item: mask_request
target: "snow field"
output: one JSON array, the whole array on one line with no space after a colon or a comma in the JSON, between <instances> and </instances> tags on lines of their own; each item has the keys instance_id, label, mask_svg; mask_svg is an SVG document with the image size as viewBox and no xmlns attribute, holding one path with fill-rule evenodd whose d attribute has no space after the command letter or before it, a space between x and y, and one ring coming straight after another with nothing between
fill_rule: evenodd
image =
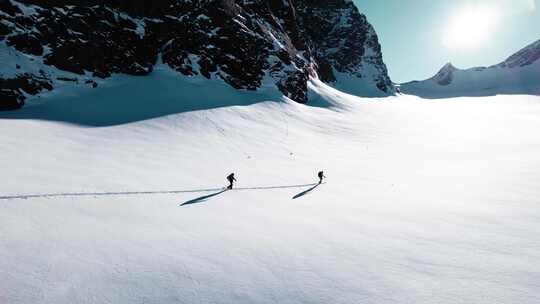
<instances>
[{"instance_id":1,"label":"snow field","mask_svg":"<svg viewBox=\"0 0 540 304\"><path fill-rule=\"evenodd\" d=\"M228 191L188 205L180 205L218 192L17 199L0 199L0 303L497 303L534 303L540 301L540 211L538 207L540 195L540 98L520 95L453 99L432 101L406 95L380 99L364 99L343 94L313 79L310 85L314 97L318 95L315 108L286 100L251 103L204 109L185 108L181 113L163 116L139 115L140 106L134 106L130 121L107 120L95 127L83 118L76 122L57 115L54 102L67 102L69 98L59 96L15 114L0 115L1 195L77 192L164 191L218 188L226 184L225 176L235 171L239 187L268 187L315 183L317 171L324 170L329 180L299 198L292 198L312 187ZM128 84L110 88L107 95L123 103L134 97ZM86 95L73 102L94 100Z\"/></svg>"}]
</instances>

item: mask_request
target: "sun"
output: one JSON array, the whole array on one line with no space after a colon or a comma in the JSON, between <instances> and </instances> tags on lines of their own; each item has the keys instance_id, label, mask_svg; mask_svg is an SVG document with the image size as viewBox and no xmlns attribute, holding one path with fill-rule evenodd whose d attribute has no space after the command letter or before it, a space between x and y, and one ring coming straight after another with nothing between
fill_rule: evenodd
<instances>
[{"instance_id":1,"label":"sun","mask_svg":"<svg viewBox=\"0 0 540 304\"><path fill-rule=\"evenodd\" d=\"M472 5L463 8L453 14L449 19L447 27L443 36L443 43L446 47L454 49L470 49L477 48L485 44L492 36L495 32L501 16L500 11L496 6L484 5Z\"/></svg>"}]
</instances>

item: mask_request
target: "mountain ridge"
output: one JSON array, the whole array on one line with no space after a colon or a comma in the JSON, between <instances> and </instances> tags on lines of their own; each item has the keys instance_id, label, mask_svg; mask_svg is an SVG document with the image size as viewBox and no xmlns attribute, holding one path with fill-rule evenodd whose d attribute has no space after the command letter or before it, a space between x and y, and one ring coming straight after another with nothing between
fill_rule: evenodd
<instances>
[{"instance_id":1,"label":"mountain ridge","mask_svg":"<svg viewBox=\"0 0 540 304\"><path fill-rule=\"evenodd\" d=\"M324 82L339 85L344 74L354 84L341 89L370 96L381 96L392 94L394 89L383 60L378 38L372 27L351 1L341 0L324 1L286 0L261 1L257 0L235 0L181 1L163 0L151 2L114 0L92 1L45 0L7 0L0 5L0 44L5 43L7 52L16 56L25 56L46 67L35 71L28 71L18 66L8 71L0 71L0 95L4 109L20 108L28 96L56 88L58 77L97 88L100 79L106 79L116 73L141 76L149 75L160 60L185 77L201 76L207 79L218 79L239 90L255 91L260 89L264 82L270 82L285 96L302 103L308 102L307 85L309 77L320 77ZM365 90L361 92L355 91L356 83Z\"/></svg>"},{"instance_id":2,"label":"mountain ridge","mask_svg":"<svg viewBox=\"0 0 540 304\"><path fill-rule=\"evenodd\" d=\"M425 80L407 82L400 85L400 91L407 94L416 95L427 98L437 98L467 96L481 96L503 94L525 94L540 95L540 40L537 40L513 54L500 63L486 67L476 67L465 69L461 69L457 68L450 62L446 64L432 77Z\"/></svg>"}]
</instances>

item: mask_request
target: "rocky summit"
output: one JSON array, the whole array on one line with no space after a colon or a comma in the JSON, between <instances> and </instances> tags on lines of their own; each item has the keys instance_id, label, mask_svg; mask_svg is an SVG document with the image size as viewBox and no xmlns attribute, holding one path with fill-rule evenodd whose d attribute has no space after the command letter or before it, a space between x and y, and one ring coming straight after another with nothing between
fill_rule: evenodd
<instances>
[{"instance_id":1,"label":"rocky summit","mask_svg":"<svg viewBox=\"0 0 540 304\"><path fill-rule=\"evenodd\" d=\"M317 77L327 83L339 85L340 78L336 75L345 75L363 87L368 87L381 96L393 93L394 89L383 60L380 46L375 31L351 0L162 0L146 1L120 0L0 0L0 41L4 52L19 53L51 69L26 69L17 65L10 73L0 70L0 109L15 109L23 106L26 96L37 94L43 90L54 90L59 77L53 71L64 71L73 74L72 80L97 87L96 78L105 79L116 73L144 76L150 74L157 63L164 63L182 75L218 79L239 90L257 90L268 80L286 96L300 103L308 103L307 84L309 77ZM0 63L5 66L15 65L7 56L0 56Z\"/></svg>"}]
</instances>

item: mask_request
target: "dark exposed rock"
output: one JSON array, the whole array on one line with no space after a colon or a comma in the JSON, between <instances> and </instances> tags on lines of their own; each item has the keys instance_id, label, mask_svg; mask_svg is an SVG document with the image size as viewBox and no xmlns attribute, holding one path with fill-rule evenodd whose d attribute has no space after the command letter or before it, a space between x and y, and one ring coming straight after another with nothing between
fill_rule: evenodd
<instances>
[{"instance_id":1,"label":"dark exposed rock","mask_svg":"<svg viewBox=\"0 0 540 304\"><path fill-rule=\"evenodd\" d=\"M92 75L94 77L102 78L103 79L107 78L111 76L111 73L104 71L106 72L100 71L94 71Z\"/></svg>"},{"instance_id":2,"label":"dark exposed rock","mask_svg":"<svg viewBox=\"0 0 540 304\"><path fill-rule=\"evenodd\" d=\"M79 81L78 80L77 78L61 77L57 77L57 81L58 80L62 81L75 82L75 83Z\"/></svg>"},{"instance_id":3,"label":"dark exposed rock","mask_svg":"<svg viewBox=\"0 0 540 304\"><path fill-rule=\"evenodd\" d=\"M89 79L85 81L85 84L89 84L93 87L91 88L97 88L98 84L93 80L91 79Z\"/></svg>"},{"instance_id":4,"label":"dark exposed rock","mask_svg":"<svg viewBox=\"0 0 540 304\"><path fill-rule=\"evenodd\" d=\"M285 95L294 100L301 103L305 103L308 101L305 93L307 90L307 85L308 75L299 71L289 73L288 77L285 77L282 82L278 83L279 88Z\"/></svg>"},{"instance_id":5,"label":"dark exposed rock","mask_svg":"<svg viewBox=\"0 0 540 304\"><path fill-rule=\"evenodd\" d=\"M51 48L51 53L45 56L45 63L67 71L79 74L83 74L85 70L95 72L98 77L106 77L112 73L125 73L133 75L146 75L150 73L157 58L157 49L146 45L141 37L135 32L136 26L132 21L111 10L97 7L71 6L63 8L63 11L51 10L44 11L39 17L43 19L38 29L43 34L45 43Z\"/></svg>"},{"instance_id":6,"label":"dark exposed rock","mask_svg":"<svg viewBox=\"0 0 540 304\"><path fill-rule=\"evenodd\" d=\"M4 89L0 89L0 111L16 110L20 108L24 105L24 100L23 96L20 92L11 90Z\"/></svg>"},{"instance_id":7,"label":"dark exposed rock","mask_svg":"<svg viewBox=\"0 0 540 304\"><path fill-rule=\"evenodd\" d=\"M332 66L328 61L323 58L320 58L317 60L318 64L317 69L319 78L324 82L328 83L335 82L336 80L332 67Z\"/></svg>"},{"instance_id":8,"label":"dark exposed rock","mask_svg":"<svg viewBox=\"0 0 540 304\"><path fill-rule=\"evenodd\" d=\"M52 90L53 88L50 82L46 79L32 75L28 74L24 74L16 77L16 78L4 80L6 85L0 84L0 86L3 88L19 89L29 94L33 95L37 94L43 90Z\"/></svg>"},{"instance_id":9,"label":"dark exposed rock","mask_svg":"<svg viewBox=\"0 0 540 304\"><path fill-rule=\"evenodd\" d=\"M376 33L373 28L367 21L366 17L360 13L352 1L332 0L312 0L310 1L297 1L302 18L303 26L312 44L311 45L315 55L319 77L326 82L332 82L337 81L332 70L362 78L369 76L379 89L384 92L390 92L394 89L382 58L382 54ZM377 75L363 75L367 64L377 70Z\"/></svg>"},{"instance_id":10,"label":"dark exposed rock","mask_svg":"<svg viewBox=\"0 0 540 304\"><path fill-rule=\"evenodd\" d=\"M5 79L0 78L0 110L11 110L21 108L24 104L24 97L23 92L28 94L35 95L44 90L52 90L53 88L51 84L47 79L29 74L25 74L16 76L15 78Z\"/></svg>"},{"instance_id":11,"label":"dark exposed rock","mask_svg":"<svg viewBox=\"0 0 540 304\"><path fill-rule=\"evenodd\" d=\"M392 92L392 85L383 62L379 43L372 27L350 0L157 0L153 1L129 0L18 0L28 5L33 5L31 14L24 14L8 0L1 0L0 10L11 16L4 19L15 27L0 23L0 36L9 34L8 43L23 53L42 55L45 64L80 75L91 72L94 77L106 78L115 72L141 76L150 74L160 55L163 62L183 75L220 79L235 88L243 90L258 90L266 76L270 78L282 93L299 102L307 102L307 82L310 76L317 76L327 84L339 81L335 72L349 75L367 83L383 92ZM366 70L375 71L367 75Z\"/></svg>"},{"instance_id":12,"label":"dark exposed rock","mask_svg":"<svg viewBox=\"0 0 540 304\"><path fill-rule=\"evenodd\" d=\"M25 53L33 55L41 55L43 52L43 48L40 39L33 34L29 34L25 33L26 34L21 34L9 37L7 41L7 46L14 46L18 50Z\"/></svg>"},{"instance_id":13,"label":"dark exposed rock","mask_svg":"<svg viewBox=\"0 0 540 304\"><path fill-rule=\"evenodd\" d=\"M0 22L0 41L4 40L6 35L10 33L10 28L6 25Z\"/></svg>"},{"instance_id":14,"label":"dark exposed rock","mask_svg":"<svg viewBox=\"0 0 540 304\"><path fill-rule=\"evenodd\" d=\"M0 11L2 11L9 15L13 15L12 16L18 13L21 13L20 9L9 1L5 0L0 0Z\"/></svg>"}]
</instances>

